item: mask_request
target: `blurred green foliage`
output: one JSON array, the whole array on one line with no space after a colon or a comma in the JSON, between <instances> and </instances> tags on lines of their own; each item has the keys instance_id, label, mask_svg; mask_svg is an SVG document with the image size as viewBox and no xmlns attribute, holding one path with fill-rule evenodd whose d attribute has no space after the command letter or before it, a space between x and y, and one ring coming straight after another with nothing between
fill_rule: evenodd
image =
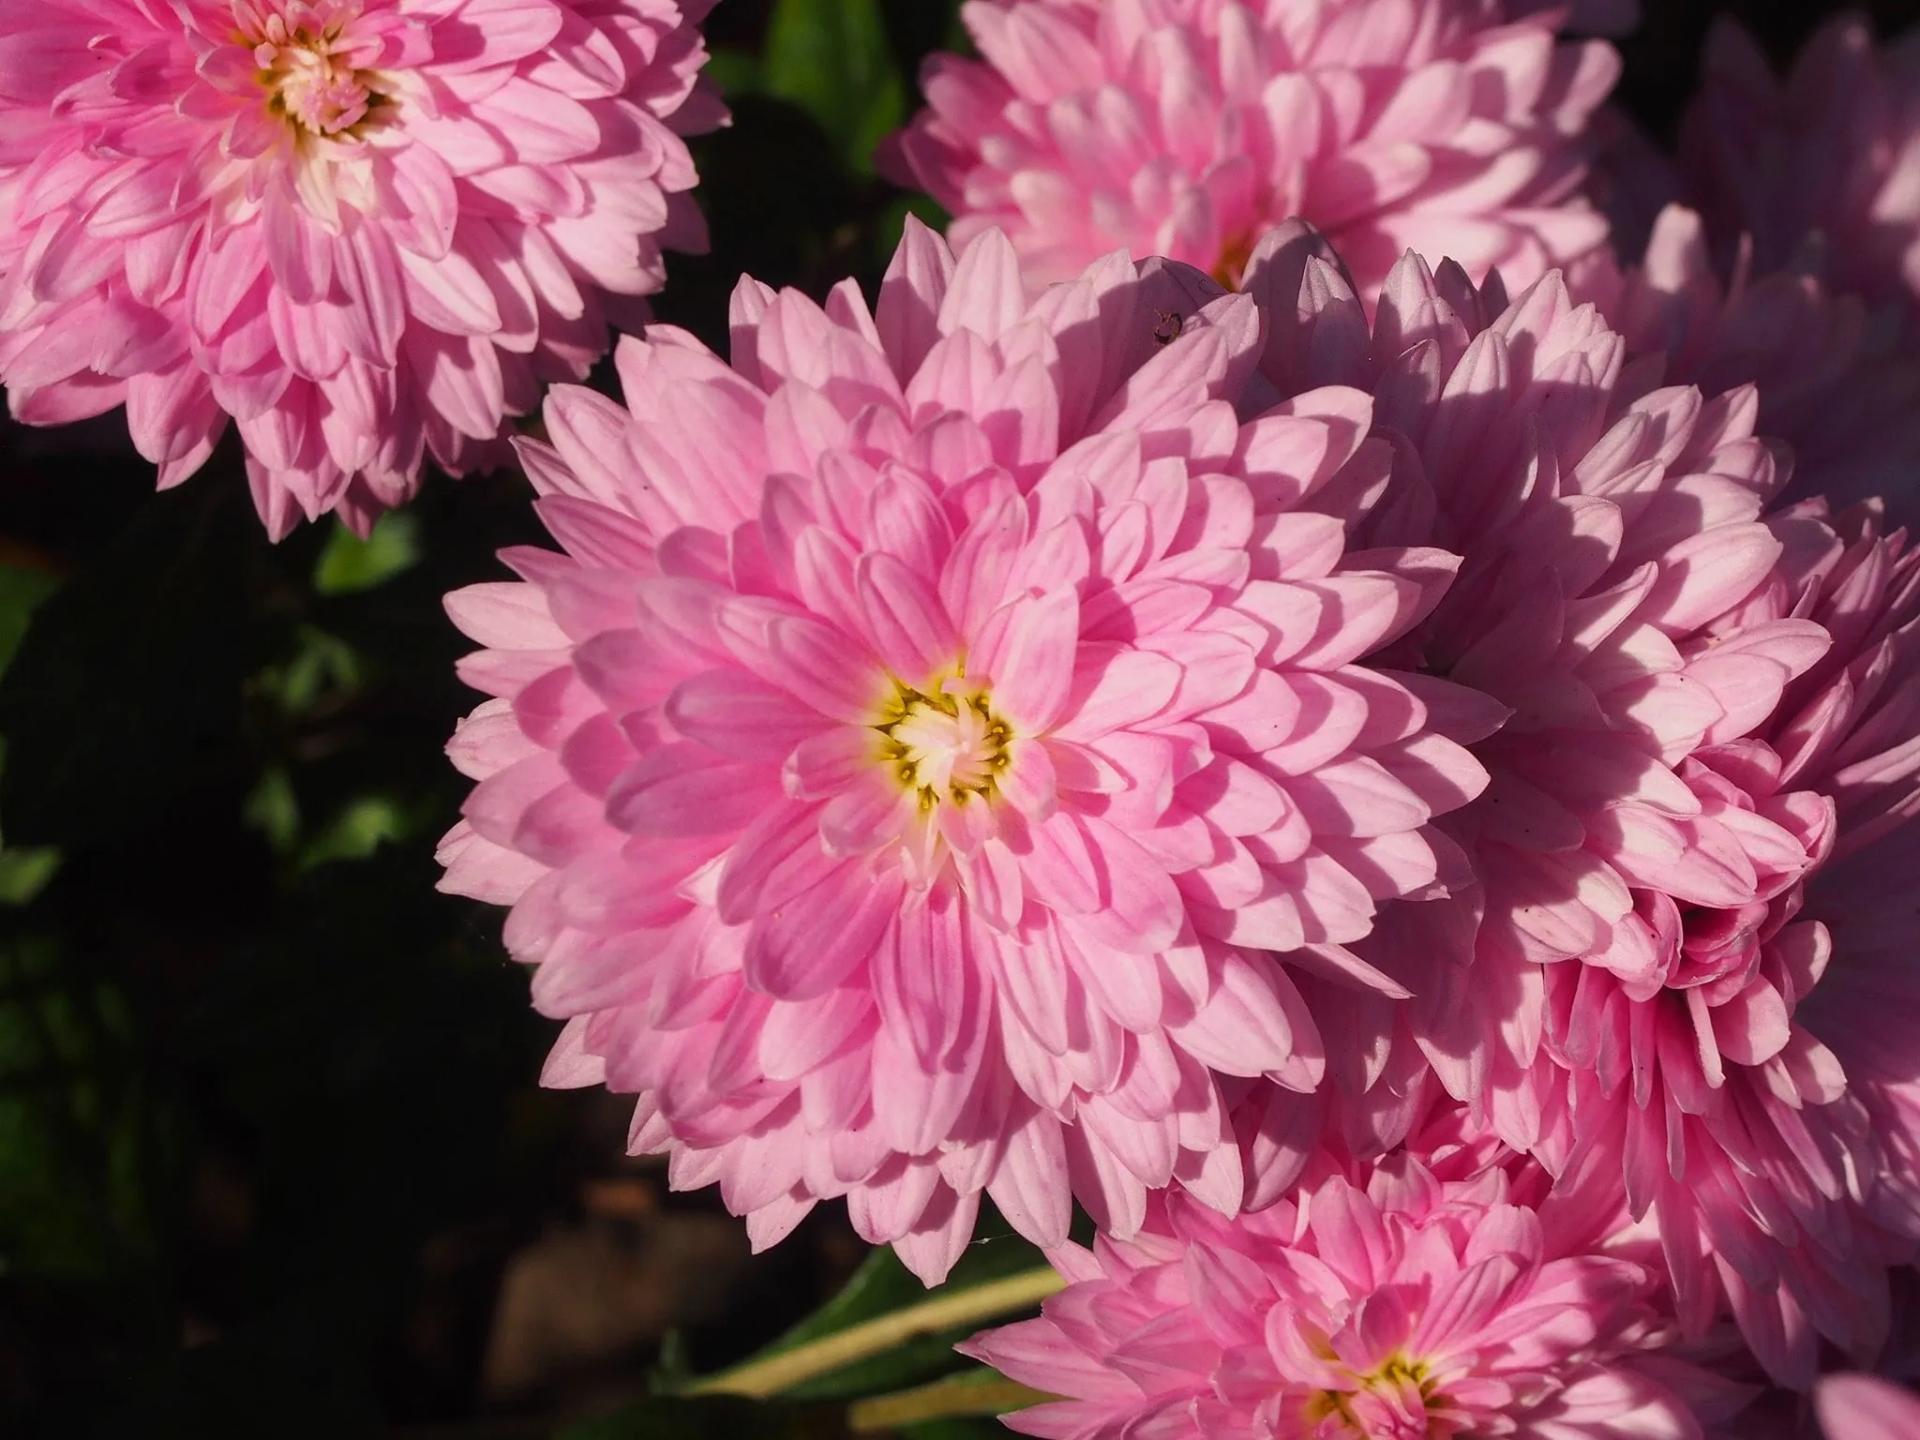
<instances>
[{"instance_id":1,"label":"blurred green foliage","mask_svg":"<svg viewBox=\"0 0 1920 1440\"><path fill-rule=\"evenodd\" d=\"M777 0L756 71L767 94L797 105L822 126L850 173L871 173L877 146L906 120L907 89L891 53L882 16L881 0Z\"/></svg>"}]
</instances>

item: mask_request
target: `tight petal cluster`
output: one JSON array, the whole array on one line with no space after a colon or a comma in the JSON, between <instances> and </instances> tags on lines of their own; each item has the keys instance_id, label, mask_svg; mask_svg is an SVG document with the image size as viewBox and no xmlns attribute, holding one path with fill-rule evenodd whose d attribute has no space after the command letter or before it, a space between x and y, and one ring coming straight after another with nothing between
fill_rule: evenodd
<instances>
[{"instance_id":1,"label":"tight petal cluster","mask_svg":"<svg viewBox=\"0 0 1920 1440\"><path fill-rule=\"evenodd\" d=\"M1656 1352L1674 1339L1659 1313L1657 1272L1570 1241L1550 1202L1540 1205L1497 1168L1467 1180L1444 1181L1404 1155L1353 1181L1339 1174L1267 1210L1227 1221L1172 1198L1134 1241L1061 1251L1055 1263L1073 1283L1046 1304L1042 1318L988 1332L962 1347L1014 1378L1064 1398L1007 1417L1014 1430L1061 1440L1150 1435L1168 1440L1419 1440L1491 1435L1523 1440L1690 1439L1701 1434L1687 1397L1694 1378L1686 1365Z\"/></svg>"},{"instance_id":2,"label":"tight petal cluster","mask_svg":"<svg viewBox=\"0 0 1920 1440\"><path fill-rule=\"evenodd\" d=\"M271 534L332 510L360 529L416 490L427 457L457 474L495 455L505 419L534 408L543 382L580 378L608 346L608 325L663 282L661 246L699 247L704 231L687 195L696 177L681 136L719 124L724 114L697 78L706 57L696 30L705 0L121 0L33 0L0 36L0 376L19 420L52 425L124 406L134 442L169 487L201 467L231 419L244 439L254 500Z\"/></svg>"},{"instance_id":3,"label":"tight petal cluster","mask_svg":"<svg viewBox=\"0 0 1920 1440\"><path fill-rule=\"evenodd\" d=\"M849 284L820 304L744 281L735 298L731 363L663 326L617 352L627 409L579 388L556 390L545 412L552 443L521 446L558 551L507 551L521 581L456 592L449 612L485 648L463 670L491 699L458 732L451 753L478 784L444 850L447 889L510 905L508 948L537 967L535 1004L566 1024L548 1079L638 1093L632 1147L669 1154L676 1186L716 1184L762 1246L782 1237L818 1200L846 1195L855 1228L937 1282L968 1240L982 1193L1037 1244L1063 1243L1073 1197L1118 1238L1140 1229L1151 1190L1175 1186L1230 1216L1247 1188L1231 1106L1253 1084L1312 1092L1327 1062L1293 969L1398 996L1405 990L1355 955L1383 901L1444 894L1455 877L1429 822L1479 793L1485 772L1429 720L1448 687L1402 681L1355 663L1418 624L1445 586L1453 557L1425 548L1349 549L1339 512L1379 485L1390 462L1362 393L1322 388L1247 420L1236 412L1262 351L1262 318L1250 297L1207 298L1203 277L1113 256L1031 302L1011 245L990 231L959 257L914 225L872 310Z\"/></svg>"},{"instance_id":4,"label":"tight petal cluster","mask_svg":"<svg viewBox=\"0 0 1920 1440\"><path fill-rule=\"evenodd\" d=\"M1696 1333L1729 1304L1761 1357L1782 1378L1809 1380L1814 1331L1869 1355L1886 1318L1880 1239L1856 1221L1886 1182L1839 1058L1797 1015L1834 956L1830 927L1807 911L1807 882L1837 850L1842 797L1869 784L1892 824L1903 815L1910 719L1899 700L1844 701L1832 689L1825 602L1789 554L1798 541L1766 513L1783 480L1772 447L1755 437L1752 389L1717 396L1627 384L1624 339L1550 276L1510 304L1448 265L1436 274L1412 257L1388 279L1372 326L1338 268L1296 231L1273 238L1248 283L1277 316L1264 368L1280 390L1336 381L1370 389L1378 427L1399 447L1393 486L1359 531L1363 541L1446 546L1464 557L1449 594L1382 659L1475 688L1511 712L1493 728L1452 729L1492 774L1484 796L1444 822L1480 880L1409 925L1383 925L1358 949L1384 973L1405 976L1447 946L1462 978L1448 992L1375 1023L1380 1044L1417 1042L1445 1086L1515 1148L1537 1154L1570 1185L1596 1184L1659 1234L1681 1317ZM1861 771L1811 759L1804 728L1814 726L1827 755L1890 751ZM1881 676L1899 661L1874 649ZM1881 591L1861 611L1885 615ZM1824 702L1823 719L1791 719ZM1868 710L1896 706L1878 726Z\"/></svg>"},{"instance_id":5,"label":"tight petal cluster","mask_svg":"<svg viewBox=\"0 0 1920 1440\"><path fill-rule=\"evenodd\" d=\"M1777 522L1802 577L1798 607L1831 630L1835 644L1821 666L1791 689L1773 727L1775 743L1804 780L1834 797L1838 819L1835 851L1807 886L1807 909L1832 935L1832 958L1804 1010L1805 1024L1828 1046L1844 1072L1849 1100L1859 1108L1871 1183L1859 1195L1857 1224L1876 1239L1887 1261L1911 1263L1920 1237L1920 1063L1916 1063L1910 1028L1899 1023L1920 996L1920 953L1916 953L1911 881L1920 864L1920 666L1920 557L1903 530L1888 531L1876 506L1861 506L1833 517L1817 502L1784 513ZM1800 1373L1812 1369L1811 1337L1800 1339Z\"/></svg>"},{"instance_id":6,"label":"tight petal cluster","mask_svg":"<svg viewBox=\"0 0 1920 1440\"><path fill-rule=\"evenodd\" d=\"M1010 235L1035 280L1063 279L1114 247L1181 260L1235 285L1262 234L1285 219L1300 215L1335 239L1368 296L1407 246L1453 256L1478 277L1495 267L1522 282L1602 244L1605 222L1575 202L1587 163L1586 122L1614 83L1618 60L1604 43L1557 41L1550 12L1509 19L1497 0L1249 0L973 0L962 13L983 60L936 56L922 78L929 107L899 139L895 167L952 211L956 244L990 226Z\"/></svg>"}]
</instances>

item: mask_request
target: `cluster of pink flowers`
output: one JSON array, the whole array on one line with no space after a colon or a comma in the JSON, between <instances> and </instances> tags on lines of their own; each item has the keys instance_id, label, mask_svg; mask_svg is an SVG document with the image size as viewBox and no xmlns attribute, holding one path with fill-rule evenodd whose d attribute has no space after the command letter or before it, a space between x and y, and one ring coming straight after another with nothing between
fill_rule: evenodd
<instances>
[{"instance_id":1,"label":"cluster of pink flowers","mask_svg":"<svg viewBox=\"0 0 1920 1440\"><path fill-rule=\"evenodd\" d=\"M742 281L727 360L661 326L618 349L625 404L562 388L521 453L558 549L508 552L519 579L450 596L485 702L452 744L476 788L442 852L448 889L512 907L505 936L561 1030L546 1080L635 1093L632 1149L667 1154L676 1186L714 1185L763 1247L828 1198L932 1285L946 1277L990 1200L1071 1282L1039 1319L982 1335L968 1352L1057 1397L1009 1420L1048 1437L1699 1437L1743 1434L1835 1364L1874 1364L1890 1328L1890 1275L1920 1254L1920 1070L1902 1020L1920 991L1910 884L1920 840L1920 556L1896 521L1915 493L1902 242L1911 161L1889 145L1818 214L1780 207L1709 160L1745 211L1668 209L1644 258L1607 251L1605 211L1580 199L1613 54L1555 33L1564 12L1389 0L1311 5L994 0L964 10L983 59L931 65L928 109L889 154L955 211L953 246L912 224L872 307L851 283L816 301ZM1812 81L1771 90L1724 35L1703 104L1807 106ZM1894 1426L1899 1396L1847 1377L1818 1392L1835 1437ZM1877 126L1904 135L1897 105L1854 90ZM1098 1228L1091 1251L1066 1239L1076 1202ZM1878 75L1846 30L1824 44Z\"/></svg>"},{"instance_id":2,"label":"cluster of pink flowers","mask_svg":"<svg viewBox=\"0 0 1920 1440\"><path fill-rule=\"evenodd\" d=\"M962 13L979 58L936 57L923 76L928 108L887 146L881 161L954 213L949 240L912 221L872 304L854 282L819 299L741 279L728 355L659 324L615 347L622 402L562 383L545 400L543 437L514 445L554 544L500 557L517 576L448 596L465 678L489 698L457 729L453 762L476 783L440 853L446 890L509 908L504 942L562 1025L543 1079L635 1095L634 1153L665 1154L676 1188L715 1186L759 1248L781 1240L821 1200L933 1286L972 1238L985 1200L1070 1282L1039 1319L988 1332L968 1352L1061 1399L1009 1417L1015 1429L1072 1440L1688 1440L1814 1414L1833 1440L1920 1436L1919 1408L1871 1370L1891 1332L1891 1276L1920 1256L1920 42L1878 49L1860 21L1824 29L1782 78L1730 25L1670 163L1603 109L1634 5L1523 0L971 0ZM230 417L269 530L320 512L363 526L420 481L492 459L546 381L578 381L661 278L660 248L699 243L682 138L724 118L699 78L698 0L49 0L0 39L0 380L34 423L120 406L165 486L205 460ZM1671 200L1642 254L1609 243L1609 208L1623 193ZM1098 1228L1091 1248L1069 1242L1076 1203Z\"/></svg>"},{"instance_id":3,"label":"cluster of pink flowers","mask_svg":"<svg viewBox=\"0 0 1920 1440\"><path fill-rule=\"evenodd\" d=\"M453 619L483 646L464 673L491 698L454 737L454 760L479 782L443 850L447 889L512 906L506 937L562 1031L546 1079L637 1093L633 1149L667 1153L676 1185L715 1185L765 1246L824 1199L845 1196L855 1228L937 1284L972 1234L983 1195L1077 1282L1035 1327L981 1340L979 1354L1073 1400L1014 1419L1034 1434L1263 1436L1694 1435L1758 1391L1715 1378L1710 1358L1741 1350L1776 1384L1811 1385L1823 1343L1867 1361L1887 1329L1887 1277L1920 1243L1920 1102L1899 1004L1920 992L1906 875L1919 859L1920 556L1876 507L1781 501L1789 461L1756 431L1757 393L1650 385L1626 338L1552 272L1518 295L1409 255L1367 304L1322 236L1291 223L1254 248L1238 295L1190 267L1107 256L1072 281L1032 290L997 230L954 253L912 225L872 309L850 284L819 303L742 282L729 361L663 326L618 350L627 405L562 388L522 454L560 551L508 551L520 579L450 596ZM1104 1236L1092 1259L1065 1245L1074 1200Z\"/></svg>"}]
</instances>

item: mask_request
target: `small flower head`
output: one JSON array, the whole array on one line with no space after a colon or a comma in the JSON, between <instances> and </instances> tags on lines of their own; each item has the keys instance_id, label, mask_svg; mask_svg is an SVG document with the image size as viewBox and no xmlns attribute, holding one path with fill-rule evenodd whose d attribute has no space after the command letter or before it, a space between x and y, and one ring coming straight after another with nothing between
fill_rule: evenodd
<instances>
[{"instance_id":1,"label":"small flower head","mask_svg":"<svg viewBox=\"0 0 1920 1440\"><path fill-rule=\"evenodd\" d=\"M1267 1210L1226 1221L1172 1197L1133 1243L1097 1242L1093 1252L1062 1251L1056 1262L1074 1283L1045 1304L1043 1318L986 1332L962 1348L1012 1377L1065 1398L1008 1417L1016 1431L1049 1437L1164 1436L1171 1440L1460 1440L1492 1434L1524 1440L1608 1440L1623 1435L1697 1436L1699 1431L1674 1381L1686 1381L1689 1367L1657 1353L1675 1337L1658 1315L1658 1276L1633 1262L1569 1243L1550 1203L1543 1209L1500 1169L1446 1183L1404 1154L1353 1181L1336 1174Z\"/></svg>"},{"instance_id":2,"label":"small flower head","mask_svg":"<svg viewBox=\"0 0 1920 1440\"><path fill-rule=\"evenodd\" d=\"M1557 42L1550 13L1509 18L1495 0L1353 0L1303 6L1290 0L1108 4L1101 0L974 0L962 13L983 60L935 57L922 80L930 106L898 139L894 166L953 212L956 244L992 226L1010 235L1034 280L1064 279L1115 247L1175 258L1236 286L1260 237L1278 222L1300 215L1335 239L1369 298L1407 245L1452 254L1478 276L1494 266L1523 281L1604 243L1605 222L1576 201L1587 157L1581 130L1612 84L1618 61L1602 42Z\"/></svg>"},{"instance_id":3,"label":"small flower head","mask_svg":"<svg viewBox=\"0 0 1920 1440\"><path fill-rule=\"evenodd\" d=\"M705 57L692 23L705 6L606 0L244 0L45 0L20 38L37 59L0 77L0 379L20 420L55 424L124 405L134 442L168 487L198 470L231 420L245 443L255 505L276 538L305 518L336 510L357 529L416 490L427 457L457 474L496 457L505 419L531 409L544 381L579 378L607 345L608 322L662 283L662 245L697 246L702 230L687 195L695 176L681 137L724 118L697 78Z\"/></svg>"}]
</instances>

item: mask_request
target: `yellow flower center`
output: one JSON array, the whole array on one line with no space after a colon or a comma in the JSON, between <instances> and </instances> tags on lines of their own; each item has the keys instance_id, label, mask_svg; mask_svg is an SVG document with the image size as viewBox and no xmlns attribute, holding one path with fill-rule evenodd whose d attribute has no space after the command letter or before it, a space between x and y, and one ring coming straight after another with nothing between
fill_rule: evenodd
<instances>
[{"instance_id":1,"label":"yellow flower center","mask_svg":"<svg viewBox=\"0 0 1920 1440\"><path fill-rule=\"evenodd\" d=\"M1307 1401L1305 1417L1316 1424L1336 1416L1356 1440L1448 1440L1455 1432L1451 1425L1433 1428L1438 1419L1433 1413L1447 1407L1427 1364L1396 1353L1366 1373L1354 1373L1352 1388L1318 1391Z\"/></svg>"},{"instance_id":2,"label":"yellow flower center","mask_svg":"<svg viewBox=\"0 0 1920 1440\"><path fill-rule=\"evenodd\" d=\"M1253 233L1241 232L1227 238L1222 246L1222 250L1210 272L1211 276L1229 290L1239 290L1257 238Z\"/></svg>"},{"instance_id":3,"label":"yellow flower center","mask_svg":"<svg viewBox=\"0 0 1920 1440\"><path fill-rule=\"evenodd\" d=\"M904 789L918 793L921 810L930 811L942 801L962 806L975 797L991 798L999 775L1009 763L1010 727L992 711L986 691L968 686L958 666L952 675L922 691L895 679L895 693L883 708L883 719L875 727L882 737L880 754Z\"/></svg>"},{"instance_id":4,"label":"yellow flower center","mask_svg":"<svg viewBox=\"0 0 1920 1440\"><path fill-rule=\"evenodd\" d=\"M259 80L268 93L268 108L299 131L330 138L355 134L386 99L372 87L372 74L353 65L353 43L343 35L344 23L337 20L324 24L302 21L290 24L285 16L275 14L268 19L263 33L251 42Z\"/></svg>"}]
</instances>

